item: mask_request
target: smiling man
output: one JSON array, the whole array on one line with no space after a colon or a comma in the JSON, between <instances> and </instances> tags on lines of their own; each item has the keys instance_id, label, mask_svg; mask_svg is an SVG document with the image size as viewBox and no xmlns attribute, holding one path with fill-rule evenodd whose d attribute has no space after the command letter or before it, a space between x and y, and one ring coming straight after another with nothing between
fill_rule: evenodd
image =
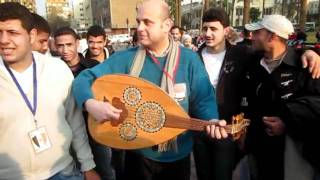
<instances>
[{"instance_id":1,"label":"smiling man","mask_svg":"<svg viewBox=\"0 0 320 180\"><path fill-rule=\"evenodd\" d=\"M115 108L108 102L103 102L95 100L91 90L91 86L95 79L107 74L120 73L139 77L147 80L161 87L171 95L190 116L206 120L217 118L215 96L204 68L198 56L192 50L179 46L169 34L173 23L170 18L169 7L164 1L154 0L147 0L137 5L137 25L138 41L141 46L116 53L107 60L93 68L84 71L75 79L73 87L73 93L80 107L84 107L97 121L102 122L108 120L119 119L122 110ZM165 179L186 180L190 180L190 154L192 150L193 137L191 132L186 132L171 140L170 141L152 148L147 148L126 152L125 173L125 179ZM207 126L207 133L211 136L215 135L219 138L228 136L223 128L217 128L214 126ZM180 97L175 97L178 87L184 87L179 91ZM219 121L221 126L225 125L225 121Z\"/></svg>"},{"instance_id":2,"label":"smiling man","mask_svg":"<svg viewBox=\"0 0 320 180\"><path fill-rule=\"evenodd\" d=\"M97 61L101 63L106 60L109 56L109 53L107 48L105 48L107 41L106 35L104 29L100 26L96 25L89 27L87 34L87 40L88 48L84 53L85 59L89 59L88 60L92 59ZM115 168L112 167L111 162L111 161L115 161L116 157L114 156L113 155L113 151L111 148L101 144L95 141L89 136L89 140L91 148L93 152L94 158L96 165L96 169L97 171L103 179L106 179L111 180L115 179Z\"/></svg>"},{"instance_id":3,"label":"smiling man","mask_svg":"<svg viewBox=\"0 0 320 180\"><path fill-rule=\"evenodd\" d=\"M87 34L87 40L88 48L84 53L85 58L90 59L94 59L100 62L100 63L107 59L109 57L109 53L107 48L104 47L107 45L107 40L106 35L104 29L100 26L96 25L89 27Z\"/></svg>"},{"instance_id":4,"label":"smiling man","mask_svg":"<svg viewBox=\"0 0 320 180\"><path fill-rule=\"evenodd\" d=\"M318 128L320 124L319 122L320 108L320 79L313 79L308 71L301 67L300 55L286 45L289 36L294 30L292 23L284 16L280 15L267 15L260 21L256 23L248 24L244 27L253 33L252 44L253 50L263 52L261 55L254 56L246 77L248 83L244 86L248 101L248 113L252 123L249 127L247 137L247 151L252 154L256 162L257 180L281 180L285 179L296 180L304 179L309 180L319 179L320 158L319 153L320 149L319 146L315 145L319 138Z\"/></svg>"},{"instance_id":5,"label":"smiling man","mask_svg":"<svg viewBox=\"0 0 320 180\"><path fill-rule=\"evenodd\" d=\"M226 41L226 36L228 33L230 28L229 23L229 18L226 12L221 8L211 8L205 12L202 18L202 32L206 42L199 48L199 53L209 77L213 89L215 89L217 100L219 119L226 119L230 123L232 116L240 113L246 103L246 99L242 96L241 92L243 88L242 80L245 76L247 66L252 63L252 51L246 46L236 46L232 45ZM194 150L194 156L196 164L198 179L203 180L217 179L220 180L232 180L232 172L236 162L235 154L236 152L236 148L235 144L231 138L217 141L196 132ZM319 56L312 51L309 51L305 54L311 54L312 59L309 56L309 65L311 65L315 62L319 64ZM316 65L313 72L315 76L319 76L319 65Z\"/></svg>"},{"instance_id":6,"label":"smiling man","mask_svg":"<svg viewBox=\"0 0 320 180\"><path fill-rule=\"evenodd\" d=\"M0 117L0 179L45 179L54 180L68 178L78 180L87 179L96 180L100 179L93 169L95 166L89 145L84 122L82 115L81 110L77 108L73 97L70 90L73 77L69 69L64 62L53 60L49 57L37 52L33 52L31 46L34 42L36 37L36 30L33 26L33 18L28 9L18 3L7 2L0 4L0 103L1 110ZM82 174L75 166L74 161L69 152L71 145L76 151L77 159L80 163Z\"/></svg>"}]
</instances>

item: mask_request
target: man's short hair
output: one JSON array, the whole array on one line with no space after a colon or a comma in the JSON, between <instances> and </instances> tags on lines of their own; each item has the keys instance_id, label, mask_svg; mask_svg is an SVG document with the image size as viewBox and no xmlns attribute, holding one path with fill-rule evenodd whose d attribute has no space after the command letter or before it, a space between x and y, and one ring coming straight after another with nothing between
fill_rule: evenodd
<instances>
[{"instance_id":1,"label":"man's short hair","mask_svg":"<svg viewBox=\"0 0 320 180\"><path fill-rule=\"evenodd\" d=\"M178 29L181 35L183 34L183 29L176 25L172 26L170 31L172 31L174 29Z\"/></svg>"},{"instance_id":2,"label":"man's short hair","mask_svg":"<svg viewBox=\"0 0 320 180\"><path fill-rule=\"evenodd\" d=\"M104 30L101 26L97 25L92 25L94 26L89 27L87 34L87 38L90 36L98 37L99 36L103 36L104 40L106 39L106 35Z\"/></svg>"},{"instance_id":3,"label":"man's short hair","mask_svg":"<svg viewBox=\"0 0 320 180\"><path fill-rule=\"evenodd\" d=\"M224 9L216 7L217 8L211 8L205 12L202 18L202 21L205 22L213 22L217 21L221 23L223 26L224 27L228 27L230 23L229 21L229 17L228 16Z\"/></svg>"},{"instance_id":4,"label":"man's short hair","mask_svg":"<svg viewBox=\"0 0 320 180\"><path fill-rule=\"evenodd\" d=\"M75 39L79 39L79 36L77 34L72 28L68 27L62 27L58 29L54 32L53 38L54 37L55 38L59 36L66 35L70 35L74 37Z\"/></svg>"},{"instance_id":5,"label":"man's short hair","mask_svg":"<svg viewBox=\"0 0 320 180\"><path fill-rule=\"evenodd\" d=\"M19 20L21 23L23 28L26 29L29 33L33 28L33 18L30 11L24 6L18 3L14 2L6 2L4 3L0 3L0 21L15 20Z\"/></svg>"},{"instance_id":6,"label":"man's short hair","mask_svg":"<svg viewBox=\"0 0 320 180\"><path fill-rule=\"evenodd\" d=\"M39 15L35 13L32 13L34 24L33 22L33 26L36 30L37 28L37 31L48 33L49 35L51 34L51 30L49 24L44 18Z\"/></svg>"}]
</instances>

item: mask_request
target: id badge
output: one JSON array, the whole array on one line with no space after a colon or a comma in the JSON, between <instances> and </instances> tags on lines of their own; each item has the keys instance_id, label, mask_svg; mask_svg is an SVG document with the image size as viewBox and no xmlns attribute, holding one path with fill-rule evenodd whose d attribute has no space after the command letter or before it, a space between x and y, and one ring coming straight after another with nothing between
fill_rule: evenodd
<instances>
[{"instance_id":1,"label":"id badge","mask_svg":"<svg viewBox=\"0 0 320 180\"><path fill-rule=\"evenodd\" d=\"M180 101L182 101L186 96L186 84L184 83L177 83L179 84L175 84L173 88L174 94L174 99L179 102Z\"/></svg>"},{"instance_id":2,"label":"id badge","mask_svg":"<svg viewBox=\"0 0 320 180\"><path fill-rule=\"evenodd\" d=\"M34 150L37 154L42 152L46 150L51 148L51 143L47 132L44 126L42 127L40 127L30 132L29 133L29 137Z\"/></svg>"}]
</instances>

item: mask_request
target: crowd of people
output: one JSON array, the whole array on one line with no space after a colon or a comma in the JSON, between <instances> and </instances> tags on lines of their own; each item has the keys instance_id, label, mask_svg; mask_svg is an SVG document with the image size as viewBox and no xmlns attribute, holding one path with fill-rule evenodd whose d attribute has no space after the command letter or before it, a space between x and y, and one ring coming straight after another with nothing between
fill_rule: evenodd
<instances>
[{"instance_id":1,"label":"crowd of people","mask_svg":"<svg viewBox=\"0 0 320 180\"><path fill-rule=\"evenodd\" d=\"M235 31L231 28L228 15L223 8L211 8L204 12L202 19L202 42L198 47L192 37L173 24L168 4L159 0L145 0L137 5L137 27L134 44L130 48L112 53L107 47L109 42L102 26L94 25L89 28L86 35L87 48L81 51L79 35L70 27L62 27L52 32L47 21L18 3L12 2L0 3L0 148L0 179L17 180L21 179L78 180L125 180L129 179L148 180L173 179L180 180L190 180L192 152L198 180L232 180L236 170L238 174L237 180L320 180L320 150L316 143L320 136L317 130L320 124L320 56L312 50L297 51L287 46L287 41L294 30L291 22L283 15L274 15L264 16L262 20L245 26L244 38L242 42L237 41ZM191 117L217 123L206 126L202 132L186 131L168 142L173 146L157 145L153 147L134 150L115 149L97 142L88 134L87 119L89 114L99 123L118 120L123 110L115 107L109 102L95 100L91 87L94 81L101 76L114 73L126 74L147 80L157 85L182 107ZM226 131L225 126L231 123L232 117L242 112L251 121L246 134L236 142Z\"/></svg>"}]
</instances>

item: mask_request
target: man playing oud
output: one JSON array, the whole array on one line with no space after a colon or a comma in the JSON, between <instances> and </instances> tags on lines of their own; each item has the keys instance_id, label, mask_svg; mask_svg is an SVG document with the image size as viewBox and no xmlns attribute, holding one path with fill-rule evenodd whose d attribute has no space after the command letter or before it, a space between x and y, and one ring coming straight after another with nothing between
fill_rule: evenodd
<instances>
[{"instance_id":1,"label":"man playing oud","mask_svg":"<svg viewBox=\"0 0 320 180\"><path fill-rule=\"evenodd\" d=\"M179 103L190 116L201 119L209 120L218 118L214 91L211 86L208 76L198 56L191 50L179 46L169 35L173 23L169 16L169 7L165 2L156 0L146 0L137 6L138 40L142 47L129 49L115 54L101 64L91 69L83 71L75 80L73 86L73 92L79 106L84 107L97 121L102 122L106 120L115 120L119 119L122 110L114 107L109 103L95 100L91 90L91 86L95 79L107 74L120 73L139 77L147 80L159 86L174 98L178 99L173 95L178 93L184 97L179 97ZM125 175L127 179L175 179L188 180L190 177L190 152L192 151L193 139L191 132L187 132L180 135L175 139L163 144L157 146L157 148L150 148L140 149L136 151L128 151L126 155ZM227 135L224 129L213 125L205 128L209 135L217 138L226 137ZM219 121L219 126L224 126L226 121Z\"/></svg>"}]
</instances>

